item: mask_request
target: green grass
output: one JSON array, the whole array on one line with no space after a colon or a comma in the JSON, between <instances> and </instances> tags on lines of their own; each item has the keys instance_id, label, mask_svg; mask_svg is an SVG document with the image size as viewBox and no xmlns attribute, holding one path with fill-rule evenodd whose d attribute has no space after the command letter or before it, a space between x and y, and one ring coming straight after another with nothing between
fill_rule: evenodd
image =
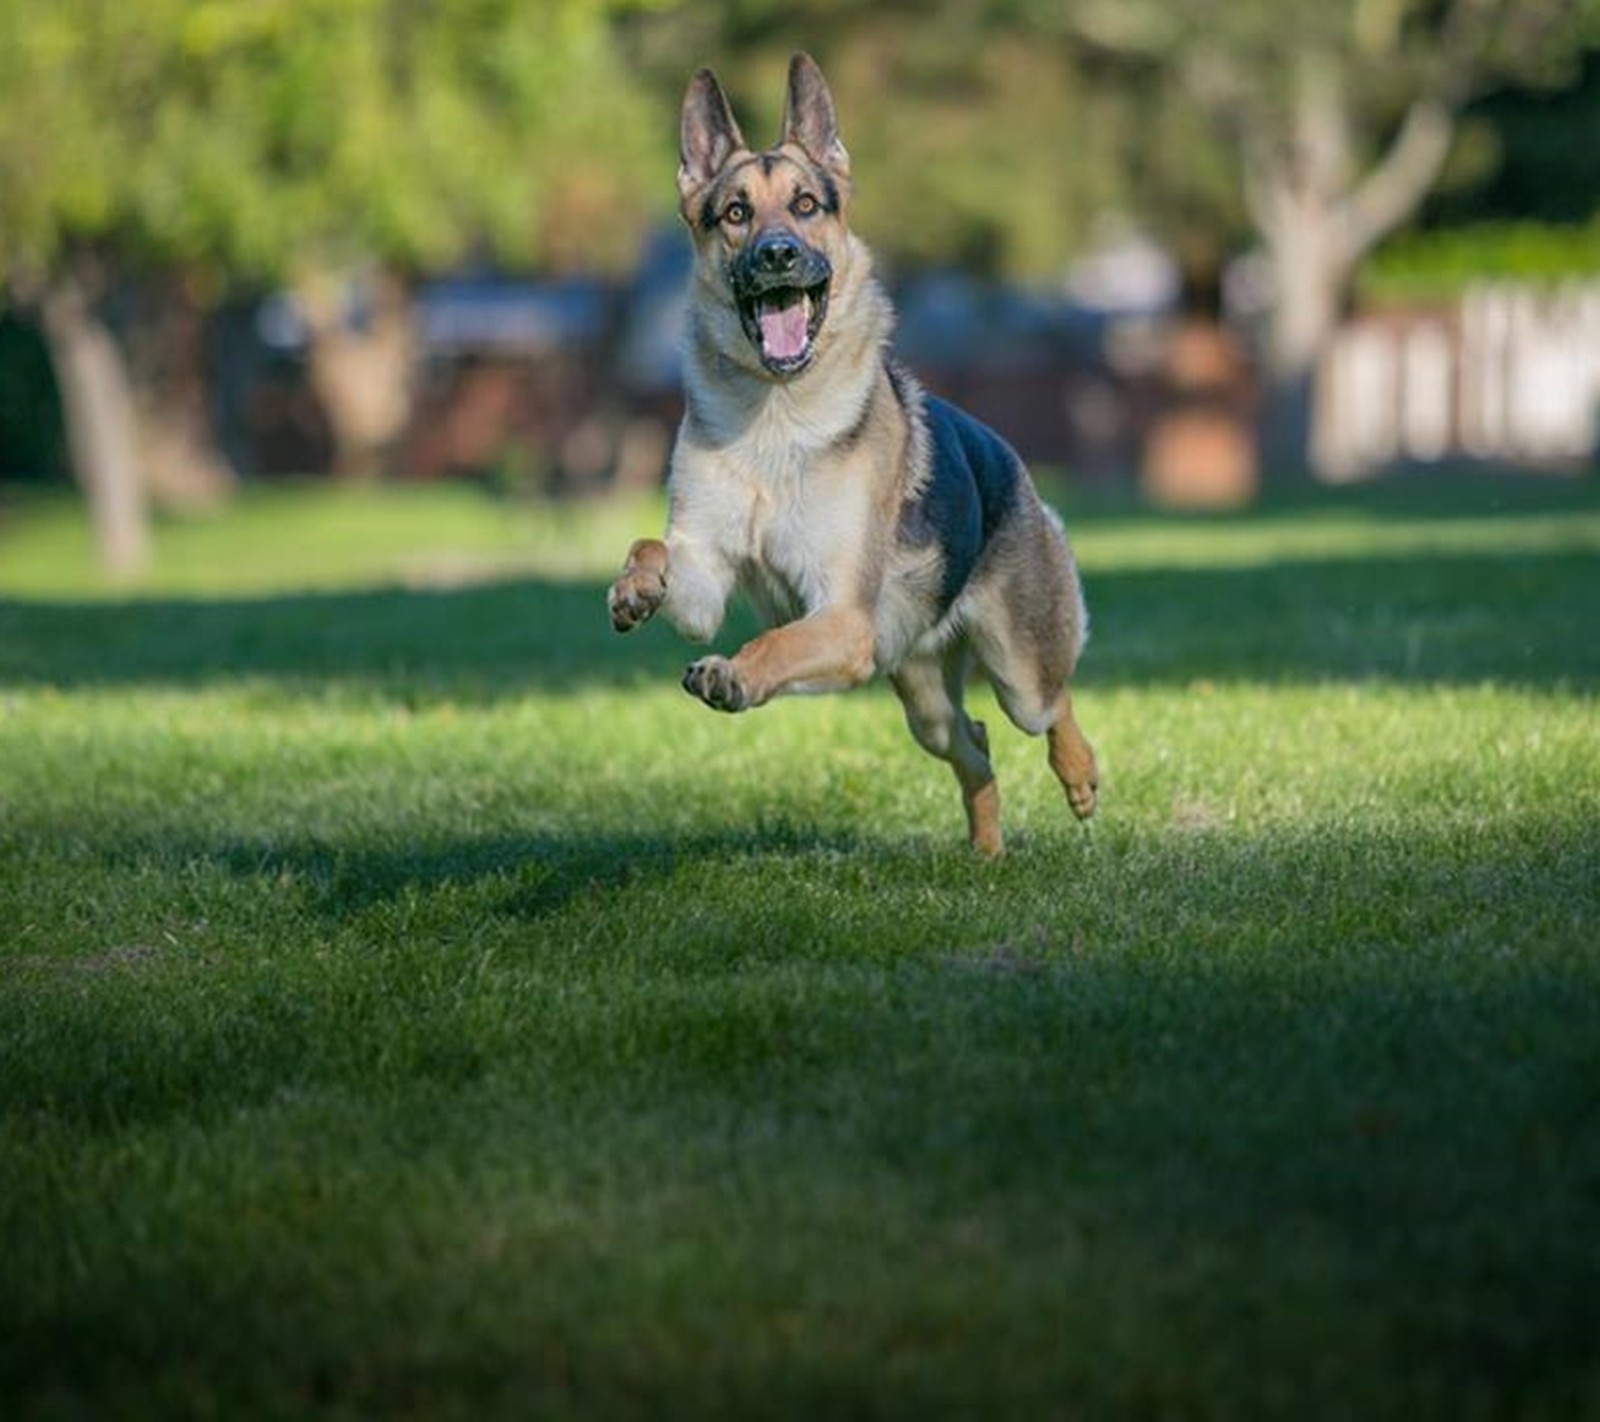
<instances>
[{"instance_id":1,"label":"green grass","mask_svg":"<svg viewBox=\"0 0 1600 1422\"><path fill-rule=\"evenodd\" d=\"M662 626L619 640L603 624L604 579L659 506L511 513L462 490L253 496L218 522L163 529L159 569L139 595L91 585L74 511L46 499L0 511L0 1410L7 1416L466 1416L1580 1417L1600 1414L1600 647L1595 635L1600 499L1591 483L1416 484L1291 499L1242 518L1175 520L1069 499L1096 626L1078 707L1106 774L1095 828L1073 825L1036 744L992 722L1011 850L997 866L968 858L951 776L914 749L882 689L716 717L676 689L688 649Z\"/></svg>"}]
</instances>

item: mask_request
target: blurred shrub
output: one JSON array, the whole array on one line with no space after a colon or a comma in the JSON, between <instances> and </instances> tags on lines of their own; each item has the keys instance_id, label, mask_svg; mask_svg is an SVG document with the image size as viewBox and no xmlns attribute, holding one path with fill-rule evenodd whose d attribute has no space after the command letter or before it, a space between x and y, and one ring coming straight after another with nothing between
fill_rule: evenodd
<instances>
[{"instance_id":1,"label":"blurred shrub","mask_svg":"<svg viewBox=\"0 0 1600 1422\"><path fill-rule=\"evenodd\" d=\"M1411 233L1390 241L1374 254L1360 277L1359 294L1364 301L1385 304L1410 304L1453 300L1474 282L1489 280L1517 280L1547 284L1580 277L1600 278L1600 217L1583 226L1526 222L1499 222Z\"/></svg>"}]
</instances>

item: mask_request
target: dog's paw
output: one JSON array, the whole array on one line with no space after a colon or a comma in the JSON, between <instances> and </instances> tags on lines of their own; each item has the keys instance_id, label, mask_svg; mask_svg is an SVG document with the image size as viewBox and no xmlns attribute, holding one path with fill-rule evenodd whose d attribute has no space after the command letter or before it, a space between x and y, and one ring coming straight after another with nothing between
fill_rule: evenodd
<instances>
[{"instance_id":1,"label":"dog's paw","mask_svg":"<svg viewBox=\"0 0 1600 1422\"><path fill-rule=\"evenodd\" d=\"M1098 783L1092 779L1068 781L1064 786L1070 809L1077 819L1086 821L1094 815L1097 803Z\"/></svg>"},{"instance_id":2,"label":"dog's paw","mask_svg":"<svg viewBox=\"0 0 1600 1422\"><path fill-rule=\"evenodd\" d=\"M625 573L614 582L608 591L607 602L610 620L614 630L620 633L631 631L654 615L664 601L666 590L665 580L659 573L647 568L635 568Z\"/></svg>"},{"instance_id":3,"label":"dog's paw","mask_svg":"<svg viewBox=\"0 0 1600 1422\"><path fill-rule=\"evenodd\" d=\"M685 690L703 701L712 708L728 712L737 712L747 709L750 703L747 690L738 671L728 658L712 655L694 662L686 669L682 681Z\"/></svg>"}]
</instances>

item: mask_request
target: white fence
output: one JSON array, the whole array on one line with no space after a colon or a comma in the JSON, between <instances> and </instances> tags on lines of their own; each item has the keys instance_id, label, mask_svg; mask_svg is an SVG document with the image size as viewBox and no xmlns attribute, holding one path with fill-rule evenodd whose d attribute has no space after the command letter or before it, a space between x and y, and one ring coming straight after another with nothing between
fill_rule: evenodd
<instances>
[{"instance_id":1,"label":"white fence","mask_svg":"<svg viewBox=\"0 0 1600 1422\"><path fill-rule=\"evenodd\" d=\"M1359 478L1388 464L1463 458L1557 466L1580 465L1594 458L1600 443L1600 279L1546 290L1523 285L1487 284L1469 290L1456 309L1432 313L1378 314L1357 318L1341 329L1324 357L1317 376L1313 453L1318 469L1330 480Z\"/></svg>"}]
</instances>

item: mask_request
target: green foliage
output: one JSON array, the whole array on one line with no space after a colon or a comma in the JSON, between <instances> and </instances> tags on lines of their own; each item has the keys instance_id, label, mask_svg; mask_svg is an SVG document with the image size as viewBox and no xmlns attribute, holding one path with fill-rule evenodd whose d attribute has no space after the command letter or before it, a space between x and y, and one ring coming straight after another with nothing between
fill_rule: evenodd
<instances>
[{"instance_id":1,"label":"green foliage","mask_svg":"<svg viewBox=\"0 0 1600 1422\"><path fill-rule=\"evenodd\" d=\"M1340 128L1318 139L1333 146L1330 168L1353 182L1386 150L1410 105L1426 94L1452 109L1487 91L1518 88L1535 92L1570 88L1581 79L1585 58L1600 48L1600 3L1590 0L1514 0L1444 4L1429 0L1243 0L1219 6L1207 0L1125 0L1059 5L1023 2L997 5L999 14L1023 14L1029 23L1075 47L1089 72L1102 71L1138 99L1117 131L1141 207L1177 248L1220 249L1249 235L1243 177L1244 162L1277 157L1294 141L1307 97L1315 92L1330 100ZM1573 123L1560 141L1592 147L1592 128Z\"/></svg>"},{"instance_id":2,"label":"green foliage","mask_svg":"<svg viewBox=\"0 0 1600 1422\"><path fill-rule=\"evenodd\" d=\"M730 5L676 10L635 26L640 68L671 124L689 72L711 63L729 90L748 142L762 146L776 139L787 61L796 48L811 51L825 69L859 186L854 220L875 249L903 267L960 262L976 270L1028 278L1057 274L1066 258L1083 244L1097 214L1128 206L1123 173L1112 137L1120 120L1115 92L1083 80L1069 50L1026 25L990 16L980 7L950 7L932 15L920 9L843 0L839 3Z\"/></svg>"},{"instance_id":3,"label":"green foliage","mask_svg":"<svg viewBox=\"0 0 1600 1422\"><path fill-rule=\"evenodd\" d=\"M1513 280L1550 285L1574 279L1592 281L1600 277L1600 223L1600 219L1584 227L1522 222L1489 223L1416 232L1396 238L1375 252L1360 277L1361 296L1372 301L1420 301L1453 299L1471 284L1488 280Z\"/></svg>"},{"instance_id":4,"label":"green foliage","mask_svg":"<svg viewBox=\"0 0 1600 1422\"><path fill-rule=\"evenodd\" d=\"M1562 86L1573 82L1585 48L1600 45L1600 9L1590 0L1521 0L1468 46L1457 46L1441 22L1445 7L1428 0L1254 0L1218 5L1206 0L1004 0L938 9L847 0L746 0L717 7L683 7L634 27L642 69L664 104L675 103L688 72L711 62L728 82L753 141L765 141L775 120L783 64L793 47L816 52L832 82L861 186L860 222L876 247L910 264L962 261L1016 276L1054 273L1090 237L1097 215L1130 211L1155 226L1189 265L1202 268L1251 236L1240 163L1248 150L1272 151L1288 140L1308 81L1332 85L1346 130L1342 137L1351 165L1365 165L1387 144L1407 106L1424 87L1467 86L1461 96L1495 85Z\"/></svg>"},{"instance_id":5,"label":"green foliage","mask_svg":"<svg viewBox=\"0 0 1600 1422\"><path fill-rule=\"evenodd\" d=\"M486 239L511 261L616 259L633 242L650 189L672 151L611 50L611 3L571 0L535 5L489 0L443 6L383 0L149 0L117 7L90 0L0 0L0 178L9 199L0 213L0 269L48 269L66 244L109 243L123 253L272 277L303 263L380 257L404 263L441 264Z\"/></svg>"},{"instance_id":6,"label":"green foliage","mask_svg":"<svg viewBox=\"0 0 1600 1422\"><path fill-rule=\"evenodd\" d=\"M1057 275L1068 255L1082 246L1098 215L1127 205L1121 172L1111 155L1084 140L1113 118L1112 98L1077 83L1068 55L1015 33L952 38L948 33L899 33L893 23L860 30L828 70L861 187L858 222L874 248L909 266L961 262L971 269L1016 277Z\"/></svg>"},{"instance_id":7,"label":"green foliage","mask_svg":"<svg viewBox=\"0 0 1600 1422\"><path fill-rule=\"evenodd\" d=\"M989 714L1014 847L998 866L966 855L952 777L912 746L887 692L789 701L740 718L711 715L675 687L687 649L661 627L619 640L605 626L599 577L621 550L613 529L567 527L559 565L531 547L522 579L469 586L153 600L11 599L0 612L0 1383L10 1416L762 1417L988 1415L1381 1417L1588 1416L1598 1402L1599 1071L1600 761L1592 731L1600 667L1586 626L1600 521L1592 486L1531 481L1466 488L1428 483L1288 504L1242 519L1175 521L1082 511L1072 518L1098 623L1077 700L1108 772L1101 820L1088 833L1071 824L1037 745ZM476 547L501 572L504 543L452 490L365 501L370 562L356 568L350 511L335 497L247 505L185 536L184 583L234 590L252 534L324 587L409 566L431 520L443 564ZM29 510L0 524L0 571L35 535ZM344 531L323 546L292 541L329 519Z\"/></svg>"},{"instance_id":8,"label":"green foliage","mask_svg":"<svg viewBox=\"0 0 1600 1422\"><path fill-rule=\"evenodd\" d=\"M510 262L596 265L625 260L644 226L669 211L677 100L692 69L710 62L724 75L756 142L775 131L784 62L793 48L814 49L830 74L861 183L860 221L874 244L904 264L963 262L1017 276L1057 272L1107 209L1143 213L1183 250L1216 251L1247 232L1237 161L1245 129L1283 133L1308 58L1335 75L1352 120L1352 156L1364 160L1385 141L1409 98L1443 66L1438 5L1412 0L1251 1L1218 7L1198 0L1050 3L1010 0L935 9L855 0L749 0L709 7L654 0L470 0L450 5L375 0L0 0L0 273L38 275L70 245L278 280L298 265L377 257L431 266L485 242ZM1567 84L1585 44L1600 43L1593 0L1529 0L1509 8L1481 67L1481 83Z\"/></svg>"}]
</instances>

